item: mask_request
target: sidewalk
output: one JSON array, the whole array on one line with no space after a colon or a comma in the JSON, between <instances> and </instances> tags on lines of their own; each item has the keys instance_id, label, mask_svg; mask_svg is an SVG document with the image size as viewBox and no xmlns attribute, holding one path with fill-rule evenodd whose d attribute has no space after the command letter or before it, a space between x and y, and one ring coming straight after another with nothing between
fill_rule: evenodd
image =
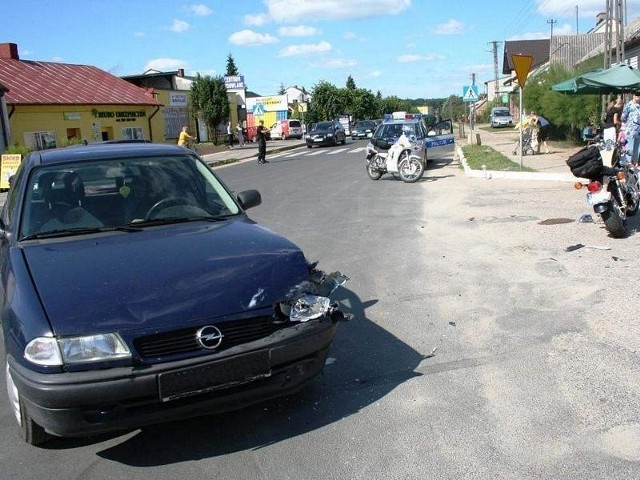
<instances>
[{"instance_id":1,"label":"sidewalk","mask_svg":"<svg viewBox=\"0 0 640 480\"><path fill-rule=\"evenodd\" d=\"M472 170L467 167L459 148L458 153L465 168L466 175L471 177L488 178L505 178L535 180L544 180L574 182L578 179L571 174L566 164L567 158L582 147L567 148L555 146L553 141L548 141L550 154L523 155L521 160L520 155L514 155L513 152L519 137L519 132L512 128L495 129L488 132L485 128L474 130L474 135L479 135L481 144L486 145L503 154L514 162L535 170L535 172L515 172ZM462 139L457 139L458 146L465 144L469 140Z\"/></svg>"}]
</instances>

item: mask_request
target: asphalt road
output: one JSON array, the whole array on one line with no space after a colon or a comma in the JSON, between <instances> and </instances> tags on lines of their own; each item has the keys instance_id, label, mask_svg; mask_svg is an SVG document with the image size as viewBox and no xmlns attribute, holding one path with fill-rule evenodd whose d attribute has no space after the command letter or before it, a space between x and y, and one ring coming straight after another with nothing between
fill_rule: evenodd
<instances>
[{"instance_id":1,"label":"asphalt road","mask_svg":"<svg viewBox=\"0 0 640 480\"><path fill-rule=\"evenodd\" d=\"M324 375L299 395L221 417L208 417L150 427L119 435L80 440L57 440L46 449L32 448L17 442L5 396L0 396L0 478L23 480L50 476L68 479L196 479L213 478L246 479L605 479L640 478L639 361L637 261L640 221L632 219L629 239L609 239L601 222L580 223L575 220L588 211L582 194L568 183L468 178L452 158L436 162L418 184L405 184L386 175L375 183L365 175L363 141L326 149L298 149L270 156L268 166L251 160L215 169L234 191L257 187L263 193L263 204L248 212L254 220L292 239L325 271L340 270L352 279L336 292L345 309L355 314L354 321L340 326ZM566 253L565 247L579 243L590 246Z\"/></svg>"}]
</instances>

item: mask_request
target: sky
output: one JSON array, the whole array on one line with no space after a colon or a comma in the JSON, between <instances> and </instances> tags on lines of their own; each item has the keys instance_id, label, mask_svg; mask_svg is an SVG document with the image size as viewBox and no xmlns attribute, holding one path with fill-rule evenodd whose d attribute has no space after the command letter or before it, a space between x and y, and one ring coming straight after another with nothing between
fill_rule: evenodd
<instances>
[{"instance_id":1,"label":"sky","mask_svg":"<svg viewBox=\"0 0 640 480\"><path fill-rule=\"evenodd\" d=\"M2 0L0 42L17 43L20 59L92 65L118 76L139 75L149 70L174 71L183 68L186 75L225 75L227 58L231 55L249 90L263 96L277 94L281 87L299 86L310 92L321 80L343 88L350 75L357 87L399 98L440 98L463 94L463 88L475 82L482 93L485 81L494 79L493 44L497 45L498 72L501 77L505 41L546 38L552 35L585 33L594 26L597 13L607 9L605 0L354 0ZM640 15L640 0L627 0L622 10L631 21Z\"/></svg>"}]
</instances>

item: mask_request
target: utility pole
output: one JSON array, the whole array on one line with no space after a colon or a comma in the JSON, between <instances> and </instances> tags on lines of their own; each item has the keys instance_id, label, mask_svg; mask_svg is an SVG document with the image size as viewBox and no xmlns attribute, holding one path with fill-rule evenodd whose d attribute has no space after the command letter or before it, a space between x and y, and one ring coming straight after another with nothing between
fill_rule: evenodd
<instances>
[{"instance_id":1,"label":"utility pole","mask_svg":"<svg viewBox=\"0 0 640 480\"><path fill-rule=\"evenodd\" d=\"M550 19L546 21L548 22L546 23L550 24L551 27L550 32L550 37L552 40L553 36L553 25L557 23L557 20L551 19Z\"/></svg>"},{"instance_id":2,"label":"utility pole","mask_svg":"<svg viewBox=\"0 0 640 480\"><path fill-rule=\"evenodd\" d=\"M498 96L499 92L498 79L498 41L491 41L492 47L493 58L494 76L494 101Z\"/></svg>"},{"instance_id":3,"label":"utility pole","mask_svg":"<svg viewBox=\"0 0 640 480\"><path fill-rule=\"evenodd\" d=\"M578 16L579 8L577 4L575 7L576 26L576 35L580 34L579 33L578 24L579 14Z\"/></svg>"}]
</instances>

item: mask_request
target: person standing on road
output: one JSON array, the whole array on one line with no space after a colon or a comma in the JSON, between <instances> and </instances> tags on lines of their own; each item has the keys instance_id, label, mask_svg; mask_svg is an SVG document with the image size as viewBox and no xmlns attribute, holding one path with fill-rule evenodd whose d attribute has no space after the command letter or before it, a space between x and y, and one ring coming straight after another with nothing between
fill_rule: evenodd
<instances>
[{"instance_id":1,"label":"person standing on road","mask_svg":"<svg viewBox=\"0 0 640 480\"><path fill-rule=\"evenodd\" d=\"M236 127L237 136L238 138L238 142L239 146L244 147L245 141L244 139L243 128L241 124L242 123L238 123Z\"/></svg>"},{"instance_id":2,"label":"person standing on road","mask_svg":"<svg viewBox=\"0 0 640 480\"><path fill-rule=\"evenodd\" d=\"M546 140L547 140L549 134L550 126L550 122L543 117L538 115L534 112L532 112L531 117L533 124L537 126L537 149L536 153L539 154L541 146L543 143L545 148L545 153L550 153L550 151Z\"/></svg>"},{"instance_id":3,"label":"person standing on road","mask_svg":"<svg viewBox=\"0 0 640 480\"><path fill-rule=\"evenodd\" d=\"M640 147L640 90L633 93L632 99L624 106L620 119L622 123L621 134L624 133L627 142L625 158L627 162L631 162L634 166L638 164L638 154Z\"/></svg>"},{"instance_id":4,"label":"person standing on road","mask_svg":"<svg viewBox=\"0 0 640 480\"><path fill-rule=\"evenodd\" d=\"M621 124L621 117L623 105L622 97L618 97L616 100L612 100L606 114L604 128L616 127L616 133L619 132Z\"/></svg>"},{"instance_id":5,"label":"person standing on road","mask_svg":"<svg viewBox=\"0 0 640 480\"><path fill-rule=\"evenodd\" d=\"M259 164L270 163L266 159L266 138L264 134L262 126L258 126L257 129L256 140L258 144L258 155L257 160Z\"/></svg>"},{"instance_id":6,"label":"person standing on road","mask_svg":"<svg viewBox=\"0 0 640 480\"><path fill-rule=\"evenodd\" d=\"M226 129L227 131L228 149L232 149L233 147L233 133L231 125L231 121L229 121L228 120Z\"/></svg>"}]
</instances>

